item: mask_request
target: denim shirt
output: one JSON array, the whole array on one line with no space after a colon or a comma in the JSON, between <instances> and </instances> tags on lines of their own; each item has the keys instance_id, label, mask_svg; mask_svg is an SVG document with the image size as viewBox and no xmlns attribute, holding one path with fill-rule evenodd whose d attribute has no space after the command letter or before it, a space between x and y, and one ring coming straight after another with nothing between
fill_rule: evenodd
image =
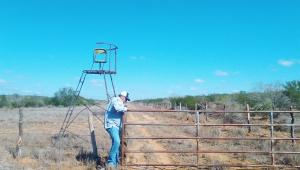
<instances>
[{"instance_id":1,"label":"denim shirt","mask_svg":"<svg viewBox=\"0 0 300 170\"><path fill-rule=\"evenodd\" d=\"M122 117L125 111L126 113L127 109L127 106L126 108L121 98L119 97L113 97L110 102L106 110L104 120L104 125L105 129L112 128L110 127L115 127L120 128L122 124Z\"/></svg>"}]
</instances>

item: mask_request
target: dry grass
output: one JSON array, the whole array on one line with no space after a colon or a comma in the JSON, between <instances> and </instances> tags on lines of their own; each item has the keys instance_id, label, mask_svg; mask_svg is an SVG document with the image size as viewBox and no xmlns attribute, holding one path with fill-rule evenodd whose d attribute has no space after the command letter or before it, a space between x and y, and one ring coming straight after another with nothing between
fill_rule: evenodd
<instances>
[{"instance_id":1,"label":"dry grass","mask_svg":"<svg viewBox=\"0 0 300 170\"><path fill-rule=\"evenodd\" d=\"M58 138L57 134L60 128L63 119L68 108L48 107L42 108L24 108L24 133L22 147L22 156L15 159L16 151L16 143L18 135L18 109L8 110L10 109L0 109L0 133L2 133L0 137L1 144L0 149L0 169L91 169L89 168L95 169L95 164L94 160L91 160L89 153L91 152L90 141L87 117L87 112L83 112L69 128L70 133L62 138ZM98 146L99 152L103 158L106 156L110 144L109 139L101 124L99 124L94 117ZM83 109L79 107L76 111ZM93 109L96 111L100 112L100 110Z\"/></svg>"}]
</instances>

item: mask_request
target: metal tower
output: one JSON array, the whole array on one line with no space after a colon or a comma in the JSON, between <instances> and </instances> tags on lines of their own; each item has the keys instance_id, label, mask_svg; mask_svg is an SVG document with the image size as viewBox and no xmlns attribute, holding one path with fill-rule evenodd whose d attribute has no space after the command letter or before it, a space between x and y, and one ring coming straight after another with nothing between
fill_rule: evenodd
<instances>
[{"instance_id":1,"label":"metal tower","mask_svg":"<svg viewBox=\"0 0 300 170\"><path fill-rule=\"evenodd\" d=\"M93 62L90 70L83 70L75 91L75 93L71 101L60 130L59 134L64 134L67 129L70 125L77 117L80 114L81 110L79 113L73 114L76 103L79 98L81 90L85 81L87 75L90 74L98 75L103 76L103 78L105 86L106 94L108 102L110 101L111 97L116 96L115 89L112 77L112 75L116 74L117 54L118 47L116 45L108 43L107 43L100 42L96 43L96 48L94 48L93 53ZM110 86L111 86L113 94L110 94L109 89L109 85ZM110 85L107 82L107 77L105 76L109 76Z\"/></svg>"}]
</instances>

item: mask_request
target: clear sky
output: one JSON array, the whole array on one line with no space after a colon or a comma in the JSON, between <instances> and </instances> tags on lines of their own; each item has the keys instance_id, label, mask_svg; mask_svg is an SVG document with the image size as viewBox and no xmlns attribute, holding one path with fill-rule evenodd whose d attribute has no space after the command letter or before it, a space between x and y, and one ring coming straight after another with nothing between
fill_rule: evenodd
<instances>
[{"instance_id":1,"label":"clear sky","mask_svg":"<svg viewBox=\"0 0 300 170\"><path fill-rule=\"evenodd\" d=\"M133 99L160 97L167 97L177 95L197 95L215 93L230 93L240 91L251 91L260 83L274 83L300 79L300 0L157 0L111 0L107 1L97 0L2 0L0 4L0 94L11 94L16 93L52 96L60 87L76 87L81 71L90 67L92 60L92 51L97 41L114 43L119 47L118 60L118 72L114 79L118 90L128 90ZM98 76L89 76L83 88L82 94L86 97L99 98L104 98L104 88L102 78Z\"/></svg>"}]
</instances>

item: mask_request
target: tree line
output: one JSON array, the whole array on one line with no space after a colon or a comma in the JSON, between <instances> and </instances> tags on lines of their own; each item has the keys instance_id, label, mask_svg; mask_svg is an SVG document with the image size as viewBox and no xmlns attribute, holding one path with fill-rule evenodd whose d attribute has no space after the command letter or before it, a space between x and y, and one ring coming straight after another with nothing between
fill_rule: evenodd
<instances>
[{"instance_id":1,"label":"tree line","mask_svg":"<svg viewBox=\"0 0 300 170\"><path fill-rule=\"evenodd\" d=\"M66 107L71 105L73 100L75 99L76 92L71 88L62 88L55 92L55 93L53 97L38 96L22 96L17 94L9 95L1 95L0 98L0 108L7 107L7 108L28 107L33 107L54 106L62 106ZM94 104L95 100L91 99L87 99L80 96L79 96L75 103L75 105Z\"/></svg>"},{"instance_id":2,"label":"tree line","mask_svg":"<svg viewBox=\"0 0 300 170\"><path fill-rule=\"evenodd\" d=\"M213 103L220 106L225 104L233 109L241 109L245 107L248 103L252 110L268 110L270 109L285 110L289 109L291 105L292 106L297 109L300 109L300 81L290 81L283 84L271 84L265 85L255 92L249 92L241 91L237 93L229 94L213 94L197 96L193 96L173 97L166 99L162 98L156 99L142 100L139 102L150 103L154 104L157 103L166 102L166 100L172 104L172 106L181 104L188 109L195 109L195 104Z\"/></svg>"},{"instance_id":3,"label":"tree line","mask_svg":"<svg viewBox=\"0 0 300 170\"><path fill-rule=\"evenodd\" d=\"M283 84L274 84L264 85L261 89L256 92L248 92L242 91L238 93L228 94L214 94L198 96L185 96L181 97L161 98L156 99L142 100L137 102L152 103L160 103L168 101L173 104L181 104L188 107L188 109L195 109L195 103L200 103L211 102L217 104L224 105L224 104L235 107L243 107L248 103L253 110L267 110L271 109L286 110L291 106L295 108L300 109L300 81L290 81ZM62 88L55 93L53 97L35 96L22 96L17 94L11 95L0 95L0 108L7 107L13 108L20 107L31 107L54 106L62 106L66 107L71 105L76 93L72 88ZM74 105L94 104L95 100L91 99L87 99L80 96Z\"/></svg>"}]
</instances>

